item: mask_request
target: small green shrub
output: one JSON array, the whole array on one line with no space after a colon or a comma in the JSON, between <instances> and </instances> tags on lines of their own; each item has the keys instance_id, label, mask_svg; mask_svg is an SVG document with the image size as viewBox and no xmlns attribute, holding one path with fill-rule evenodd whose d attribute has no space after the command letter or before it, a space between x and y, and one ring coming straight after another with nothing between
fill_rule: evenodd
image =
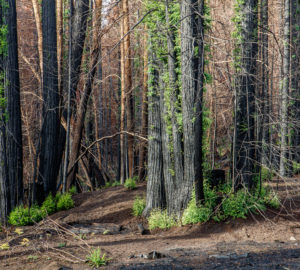
<instances>
[{"instance_id":1,"label":"small green shrub","mask_svg":"<svg viewBox=\"0 0 300 270\"><path fill-rule=\"evenodd\" d=\"M128 189L132 190L136 188L136 180L133 178L130 178L126 179L126 180L124 184L124 186Z\"/></svg>"},{"instance_id":2,"label":"small green shrub","mask_svg":"<svg viewBox=\"0 0 300 270\"><path fill-rule=\"evenodd\" d=\"M245 220L247 213L248 215L247 198L246 200L247 194L246 192L243 188L236 193L233 193L229 194L228 198L224 200L223 204L222 205L222 209L225 216L226 217L240 218L244 218Z\"/></svg>"},{"instance_id":3,"label":"small green shrub","mask_svg":"<svg viewBox=\"0 0 300 270\"><path fill-rule=\"evenodd\" d=\"M261 167L261 179L263 183L266 180L271 180L273 176L273 174L271 170L269 168L265 167Z\"/></svg>"},{"instance_id":4,"label":"small green shrub","mask_svg":"<svg viewBox=\"0 0 300 270\"><path fill-rule=\"evenodd\" d=\"M112 187L120 186L120 182L116 180L112 183Z\"/></svg>"},{"instance_id":5,"label":"small green shrub","mask_svg":"<svg viewBox=\"0 0 300 270\"><path fill-rule=\"evenodd\" d=\"M107 264L110 260L106 255L104 252L102 255L100 248L95 249L91 250L90 254L86 257L86 262L92 267L98 268L99 267L107 265Z\"/></svg>"},{"instance_id":6,"label":"small green shrub","mask_svg":"<svg viewBox=\"0 0 300 270\"><path fill-rule=\"evenodd\" d=\"M212 213L212 211L210 208L199 206L201 207L197 207L195 202L193 201L191 201L188 206L185 210L182 217L182 223L183 225L190 224L195 224L201 222L205 222L209 220Z\"/></svg>"},{"instance_id":7,"label":"small green shrub","mask_svg":"<svg viewBox=\"0 0 300 270\"><path fill-rule=\"evenodd\" d=\"M43 203L41 209L43 211L47 214L49 215L55 212L56 210L56 204L55 197L54 199L52 195L51 192Z\"/></svg>"},{"instance_id":8,"label":"small green shrub","mask_svg":"<svg viewBox=\"0 0 300 270\"><path fill-rule=\"evenodd\" d=\"M132 207L133 213L133 215L136 216L141 216L143 212L146 205L146 203L145 199L144 199L140 197L136 197L134 201L133 208Z\"/></svg>"},{"instance_id":9,"label":"small green shrub","mask_svg":"<svg viewBox=\"0 0 300 270\"><path fill-rule=\"evenodd\" d=\"M67 210L74 207L74 202L70 193L65 193L61 195L58 200L57 205L57 210L59 211L63 210Z\"/></svg>"},{"instance_id":10,"label":"small green shrub","mask_svg":"<svg viewBox=\"0 0 300 270\"><path fill-rule=\"evenodd\" d=\"M77 189L75 185L74 185L69 189L69 193L72 195L77 194Z\"/></svg>"},{"instance_id":11,"label":"small green shrub","mask_svg":"<svg viewBox=\"0 0 300 270\"><path fill-rule=\"evenodd\" d=\"M25 208L21 205L17 207L10 213L8 220L8 221L11 225L18 226L22 226L31 225L35 223L33 222L38 222L44 218L45 216L45 212L44 212L36 205L35 205L30 208L30 212L29 214L28 207L25 207Z\"/></svg>"},{"instance_id":12,"label":"small green shrub","mask_svg":"<svg viewBox=\"0 0 300 270\"><path fill-rule=\"evenodd\" d=\"M278 209L280 206L280 200L278 196L278 194L273 191L269 191L267 195L267 196L264 197L264 200L266 204L273 208Z\"/></svg>"},{"instance_id":13,"label":"small green shrub","mask_svg":"<svg viewBox=\"0 0 300 270\"><path fill-rule=\"evenodd\" d=\"M105 184L105 188L108 188L112 186L112 183L110 182L106 182Z\"/></svg>"},{"instance_id":14,"label":"small green shrub","mask_svg":"<svg viewBox=\"0 0 300 270\"><path fill-rule=\"evenodd\" d=\"M20 226L24 226L30 224L30 219L28 211L28 208L25 208L21 205L17 207L10 213L8 220L8 221L11 225Z\"/></svg>"},{"instance_id":15,"label":"small green shrub","mask_svg":"<svg viewBox=\"0 0 300 270\"><path fill-rule=\"evenodd\" d=\"M168 229L177 225L176 218L173 216L168 215L167 211L165 210L163 211L159 209L155 209L153 210L152 210L149 217L148 218L149 229L151 230L157 228L164 229Z\"/></svg>"}]
</instances>

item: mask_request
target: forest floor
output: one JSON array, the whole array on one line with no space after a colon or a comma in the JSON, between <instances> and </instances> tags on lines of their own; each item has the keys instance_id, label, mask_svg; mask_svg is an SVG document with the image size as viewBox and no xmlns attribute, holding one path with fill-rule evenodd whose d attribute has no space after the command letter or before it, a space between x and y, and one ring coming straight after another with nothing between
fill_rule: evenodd
<instances>
[{"instance_id":1,"label":"forest floor","mask_svg":"<svg viewBox=\"0 0 300 270\"><path fill-rule=\"evenodd\" d=\"M93 192L74 195L75 208L54 214L47 219L33 226L22 227L18 235L13 227L0 233L0 246L5 243L9 243L10 248L6 250L0 250L0 269L12 270L17 269L27 270L92 269L85 261L90 249L98 246L111 259L108 265L100 269L120 269L124 270L143 269L186 269L300 269L300 181L295 178L285 182L273 180L270 184L279 190L284 204L280 210L268 210L262 214L243 219L230 220L223 223L208 222L204 224L185 226L164 230L145 231L145 235L140 233L139 224L147 228L146 219L133 217L132 212L133 202L136 196L145 196L146 184L140 184L137 189L130 191L121 186L108 188Z\"/></svg>"}]
</instances>

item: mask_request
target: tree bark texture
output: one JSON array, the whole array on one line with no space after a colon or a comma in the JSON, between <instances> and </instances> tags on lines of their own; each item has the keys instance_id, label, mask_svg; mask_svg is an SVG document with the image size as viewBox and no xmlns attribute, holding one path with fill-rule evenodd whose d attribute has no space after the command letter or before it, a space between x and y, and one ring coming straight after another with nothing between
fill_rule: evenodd
<instances>
[{"instance_id":1,"label":"tree bark texture","mask_svg":"<svg viewBox=\"0 0 300 270\"><path fill-rule=\"evenodd\" d=\"M131 58L130 37L130 33L124 39L124 77L125 75L124 81L125 85L124 85L126 96L126 101L127 131L132 133L134 130L134 111L132 81ZM133 177L134 165L134 136L128 136L128 175L131 179ZM128 33L130 29L129 13L129 9L128 0L122 0L123 6L123 13L124 31L124 35Z\"/></svg>"},{"instance_id":2,"label":"tree bark texture","mask_svg":"<svg viewBox=\"0 0 300 270\"><path fill-rule=\"evenodd\" d=\"M196 169L201 170L201 164L197 164L199 158L199 154L202 155L201 147L200 134L197 130L200 126L195 126L200 124L202 113L200 113L201 109L200 104L200 95L199 90L201 90L200 84L198 85L196 75L199 71L195 71L195 63L200 59L195 59L195 45L194 41L195 37L196 14L200 11L197 10L198 2L193 0L183 0L181 3L181 58L182 64L181 68L182 72L182 113L183 121L184 155L184 179L181 185L181 191L179 200L181 209L185 209L190 199L194 181L201 181L201 179L196 179Z\"/></svg>"},{"instance_id":3,"label":"tree bark texture","mask_svg":"<svg viewBox=\"0 0 300 270\"><path fill-rule=\"evenodd\" d=\"M290 0L284 0L284 35L283 40L284 44L283 55L283 74L281 91L281 108L280 129L281 143L280 162L280 166L279 170L281 176L283 177L287 176L288 146L288 133L289 135L288 126L288 122L289 118L288 114L289 98L290 78L289 80L290 72L290 29L291 31L290 24L291 15L290 12Z\"/></svg>"},{"instance_id":4,"label":"tree bark texture","mask_svg":"<svg viewBox=\"0 0 300 270\"><path fill-rule=\"evenodd\" d=\"M235 154L234 179L234 185L236 190L242 187L250 188L253 184L253 180L255 151L255 145L254 136L255 132L254 123L255 105L256 73L256 60L258 51L257 40L257 0L247 0L240 4L239 3L240 12L239 16L241 17L240 28L241 42L236 45L240 55L237 65L238 65L235 83L235 133L234 156Z\"/></svg>"},{"instance_id":5,"label":"tree bark texture","mask_svg":"<svg viewBox=\"0 0 300 270\"><path fill-rule=\"evenodd\" d=\"M147 38L148 36L146 32L148 30L145 26L144 43L144 49L143 56L144 66L143 73L144 71L143 84L142 98L141 119L141 135L144 137L148 136L147 135L148 119L148 96L147 98L148 90L148 57ZM140 142L139 155L139 168L138 173L139 181L140 181L144 180L146 173L146 168L145 162L146 164L147 148L147 143L145 142Z\"/></svg>"},{"instance_id":6,"label":"tree bark texture","mask_svg":"<svg viewBox=\"0 0 300 270\"><path fill-rule=\"evenodd\" d=\"M71 103L72 113L76 112L76 92L78 83L80 78L81 66L83 52L86 35L87 21L88 16L89 12L89 0L75 0L74 3L74 14L72 22L72 48L71 81Z\"/></svg>"},{"instance_id":7,"label":"tree bark texture","mask_svg":"<svg viewBox=\"0 0 300 270\"><path fill-rule=\"evenodd\" d=\"M148 174L147 191L146 206L143 215L147 216L152 209L156 209L158 208L162 209L166 206L165 197L164 179L163 172L162 148L161 125L160 105L159 82L159 76L157 68L157 64L155 61L155 57L153 51L151 54L151 67L149 71L149 75L151 82L149 86L149 93L148 100L149 104L148 111L148 124L149 122L148 137L149 140L148 145Z\"/></svg>"},{"instance_id":8,"label":"tree bark texture","mask_svg":"<svg viewBox=\"0 0 300 270\"><path fill-rule=\"evenodd\" d=\"M8 5L5 11L5 18L8 31L7 36L7 54L5 62L6 67L5 68L5 94L7 101L7 113L8 117L6 125L7 155L7 160L8 172L10 191L11 209L22 202L23 198L23 162L22 139L21 116L20 91L19 69L18 58L17 24L16 9L16 4L15 0L9 0Z\"/></svg>"},{"instance_id":9,"label":"tree bark texture","mask_svg":"<svg viewBox=\"0 0 300 270\"><path fill-rule=\"evenodd\" d=\"M56 192L56 181L59 169L59 166L57 161L59 133L59 126L60 122L59 115L59 98L58 89L57 66L57 45L56 22L56 5L55 0L42 1L42 17L43 39L43 97L44 101L43 106L43 110L44 124L41 133L42 140L40 158L39 179L39 183L43 183L44 194L39 199L39 204L51 191L54 196Z\"/></svg>"},{"instance_id":10,"label":"tree bark texture","mask_svg":"<svg viewBox=\"0 0 300 270\"><path fill-rule=\"evenodd\" d=\"M300 33L299 29L300 23L300 0L295 0L297 1L292 1L292 9L291 7L292 15L292 29L291 31L292 35L291 42L292 40L291 65L291 88L293 101L292 112L292 124L293 128L292 137L292 154L294 162L300 163L300 125L299 121L300 117L300 69L299 71L300 63Z\"/></svg>"}]
</instances>

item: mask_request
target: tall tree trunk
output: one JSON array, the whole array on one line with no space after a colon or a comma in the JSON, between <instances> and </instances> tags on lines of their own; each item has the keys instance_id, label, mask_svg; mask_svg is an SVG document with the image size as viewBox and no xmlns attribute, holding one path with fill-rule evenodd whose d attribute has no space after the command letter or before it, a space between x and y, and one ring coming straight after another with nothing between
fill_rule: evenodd
<instances>
[{"instance_id":1,"label":"tall tree trunk","mask_svg":"<svg viewBox=\"0 0 300 270\"><path fill-rule=\"evenodd\" d=\"M261 134L259 137L259 142L261 138L261 143L260 158L256 161L259 161L261 165L263 164L269 166L270 164L268 160L269 153L270 149L268 149L270 138L270 134L269 130L270 122L269 116L270 111L269 96L269 72L268 47L269 49L268 42L268 10L269 12L268 5L268 0L260 0L260 38L260 58L261 62L260 66L260 70L261 78L260 76L261 86L260 88L261 92L261 98L259 101L263 105L261 106L262 120Z\"/></svg>"},{"instance_id":2,"label":"tall tree trunk","mask_svg":"<svg viewBox=\"0 0 300 270\"><path fill-rule=\"evenodd\" d=\"M148 145L148 172L147 191L146 206L143 215L147 216L153 208L154 209L158 208L162 209L166 206L165 197L164 178L163 174L162 147L161 126L160 105L160 98L158 80L159 75L157 69L157 64L155 60L154 52L151 52L151 66L149 66L149 76L152 83L149 87L149 96L148 100L149 104L148 113L148 136L149 140Z\"/></svg>"},{"instance_id":3,"label":"tall tree trunk","mask_svg":"<svg viewBox=\"0 0 300 270\"><path fill-rule=\"evenodd\" d=\"M22 202L23 198L23 161L22 140L21 117L20 90L18 54L17 28L16 5L15 0L10 0L5 11L5 18L8 32L7 33L7 50L5 74L5 89L7 101L7 110L8 118L6 126L7 152L7 162L10 189L11 209Z\"/></svg>"},{"instance_id":4,"label":"tall tree trunk","mask_svg":"<svg viewBox=\"0 0 300 270\"><path fill-rule=\"evenodd\" d=\"M44 124L41 132L42 140L40 157L39 180L39 184L43 183L43 188L44 194L39 194L40 196L38 200L40 204L51 191L54 195L56 192L56 181L59 169L57 160L58 150L59 130L59 125L60 121L59 116L59 99L58 90L57 67L57 45L56 22L56 7L55 0L42 1L42 17L43 39L43 97L44 101L43 108Z\"/></svg>"},{"instance_id":5,"label":"tall tree trunk","mask_svg":"<svg viewBox=\"0 0 300 270\"><path fill-rule=\"evenodd\" d=\"M74 14L72 22L72 40L73 38L72 45L72 63L71 68L72 66L71 75L71 103L72 113L75 113L76 109L76 92L78 83L80 78L81 66L83 52L84 44L86 36L87 20L89 13L89 0L76 0L74 3Z\"/></svg>"},{"instance_id":6,"label":"tall tree trunk","mask_svg":"<svg viewBox=\"0 0 300 270\"><path fill-rule=\"evenodd\" d=\"M181 68L182 72L182 105L184 144L184 179L181 185L181 192L178 201L181 209L184 209L190 199L194 182L200 184L198 187L200 189L202 180L200 175L202 172L202 164L197 164L201 155L202 157L201 136L202 132L201 128L202 116L201 108L200 104L201 100L202 83L196 81L200 78L197 73L202 71L199 70L195 70L195 66L201 66L204 60L198 57L200 56L195 57L195 32L196 16L199 12L198 7L198 1L192 0L184 0L181 4L181 58L182 64ZM200 33L203 33L202 26L197 34L197 38L200 38L199 42L202 42L203 38ZM199 199L200 199L202 191L199 189ZM199 50L202 55L202 51L199 46Z\"/></svg>"},{"instance_id":7,"label":"tall tree trunk","mask_svg":"<svg viewBox=\"0 0 300 270\"><path fill-rule=\"evenodd\" d=\"M162 127L163 149L165 157L164 160L165 182L167 204L168 212L178 214L181 210L180 202L176 199L179 195L181 191L181 184L183 180L184 173L183 166L182 132L178 123L177 117L180 113L179 94L180 96L178 81L178 76L176 72L177 65L176 62L177 56L175 50L175 36L176 26L172 24L169 17L171 16L170 11L175 2L171 1L166 1L166 11L167 35L168 61L169 84L167 87L170 91L169 96L170 112L168 112L165 95L163 92L165 91L166 87L161 88L161 97L162 101L161 105L163 112L161 116ZM172 127L172 135L169 139L167 128L168 123L164 123L168 120L165 120L168 115L169 120ZM169 147L172 143L173 147Z\"/></svg>"},{"instance_id":8,"label":"tall tree trunk","mask_svg":"<svg viewBox=\"0 0 300 270\"><path fill-rule=\"evenodd\" d=\"M143 84L142 99L141 120L141 135L144 137L148 136L147 135L148 119L148 97L147 99L148 91L148 57L147 38L148 36L146 32L148 30L145 26L144 43L144 49L143 56L144 66L143 73L144 71ZM139 181L141 181L145 178L146 172L145 166L147 151L147 146L146 142L140 142L139 157L139 168L138 173Z\"/></svg>"},{"instance_id":9,"label":"tall tree trunk","mask_svg":"<svg viewBox=\"0 0 300 270\"><path fill-rule=\"evenodd\" d=\"M257 0L247 0L237 4L239 10L237 15L241 18L238 26L241 43L236 44L236 50L238 53L235 60L236 69L235 96L235 133L234 154L235 158L234 165L234 186L236 190L242 187L251 188L253 184L254 163L253 163L255 155L254 128L255 101L256 71L256 61L258 48L257 43Z\"/></svg>"},{"instance_id":10,"label":"tall tree trunk","mask_svg":"<svg viewBox=\"0 0 300 270\"><path fill-rule=\"evenodd\" d=\"M284 0L284 34L283 41L284 45L283 56L283 75L281 91L281 109L280 130L281 142L280 165L280 175L284 178L287 174L287 170L288 148L288 119L289 119L288 115L289 89L290 85L289 81L290 69L290 29L291 31L290 24L290 18L291 20L290 11L290 0Z\"/></svg>"},{"instance_id":11,"label":"tall tree trunk","mask_svg":"<svg viewBox=\"0 0 300 270\"><path fill-rule=\"evenodd\" d=\"M10 197L10 188L9 182L7 165L6 152L6 140L5 121L5 117L4 115L5 111L2 105L1 104L0 111L0 220L1 224L6 224L8 215L11 210ZM4 95L1 95L4 93L0 93L0 101L4 100ZM1 67L1 72L3 72L3 70ZM4 83L2 80L0 84Z\"/></svg>"},{"instance_id":12,"label":"tall tree trunk","mask_svg":"<svg viewBox=\"0 0 300 270\"><path fill-rule=\"evenodd\" d=\"M61 97L63 90L62 91L63 83L63 0L56 0L56 6L57 10L56 15L57 13L57 51L58 71L58 85L60 97L61 102L62 101L62 97Z\"/></svg>"},{"instance_id":13,"label":"tall tree trunk","mask_svg":"<svg viewBox=\"0 0 300 270\"><path fill-rule=\"evenodd\" d=\"M292 9L291 7L292 15L292 28L291 32L292 36L291 41L292 41L291 64L291 84L292 96L294 100L292 108L292 117L293 117L292 121L293 125L292 140L292 157L295 162L300 163L300 121L299 123L300 115L300 72L299 68L300 64L300 33L299 29L300 23L300 1L298 0L296 1L292 1Z\"/></svg>"},{"instance_id":14,"label":"tall tree trunk","mask_svg":"<svg viewBox=\"0 0 300 270\"><path fill-rule=\"evenodd\" d=\"M7 166L6 151L6 140L5 115L6 103L3 90L4 88L4 83L3 76L1 76L0 83L1 86L0 91L0 221L2 224L6 224L8 215L11 209L10 206L10 195L9 182ZM3 57L4 49L3 44L0 44L1 51L0 58L0 74L4 76L4 61ZM0 6L0 28L4 27L3 15L2 4Z\"/></svg>"},{"instance_id":15,"label":"tall tree trunk","mask_svg":"<svg viewBox=\"0 0 300 270\"><path fill-rule=\"evenodd\" d=\"M128 0L123 0L123 14L124 30L124 34L128 35L124 38L124 77L125 75L124 81L125 85L124 85L126 96L126 105L127 127L127 131L132 133L134 130L134 106L133 102L132 81L131 60L130 37L129 31L130 29L129 24L130 26L129 17L129 9ZM128 171L129 177L133 177L134 165L134 136L128 136Z\"/></svg>"},{"instance_id":16,"label":"tall tree trunk","mask_svg":"<svg viewBox=\"0 0 300 270\"><path fill-rule=\"evenodd\" d=\"M67 172L69 161L70 144L71 116L71 106L72 78L72 49L69 49L68 54L68 83L67 104L67 126L66 131L65 152L64 157L63 178L63 192L66 192ZM73 1L71 0L69 2L70 15L69 20L69 48L73 47L72 41L73 42L72 34L73 26L72 22L74 11Z\"/></svg>"},{"instance_id":17,"label":"tall tree trunk","mask_svg":"<svg viewBox=\"0 0 300 270\"><path fill-rule=\"evenodd\" d=\"M194 162L195 170L195 190L196 202L198 205L204 200L203 181L203 106L203 98L204 76L204 8L205 2L202 0L200 1L194 1L194 10L195 14L194 23L194 32L195 42L194 46L198 49L198 52L194 59L195 85L195 106L194 104L195 112L195 142L194 140L195 148L195 158Z\"/></svg>"},{"instance_id":18,"label":"tall tree trunk","mask_svg":"<svg viewBox=\"0 0 300 270\"><path fill-rule=\"evenodd\" d=\"M120 184L124 184L126 175L125 170L125 151L126 153L125 145L125 135L121 132L125 131L125 103L126 99L125 88L125 59L124 46L124 42L123 40L120 44L120 56L121 86L121 102L120 107L121 105L120 126L120 133L121 131L120 138ZM124 18L122 18L122 22L120 24L120 28L121 38L123 38L124 34L124 21L123 23Z\"/></svg>"}]
</instances>

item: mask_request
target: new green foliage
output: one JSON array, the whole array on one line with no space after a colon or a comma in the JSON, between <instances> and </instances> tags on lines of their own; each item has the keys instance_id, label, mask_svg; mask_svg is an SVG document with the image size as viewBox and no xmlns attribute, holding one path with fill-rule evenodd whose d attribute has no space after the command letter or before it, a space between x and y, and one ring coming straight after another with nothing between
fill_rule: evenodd
<instances>
[{"instance_id":1,"label":"new green foliage","mask_svg":"<svg viewBox=\"0 0 300 270\"><path fill-rule=\"evenodd\" d=\"M65 210L69 209L74 207L74 200L73 202L72 197L70 193L65 193L61 195L58 200L57 205L57 209L58 211Z\"/></svg>"},{"instance_id":2,"label":"new green foliage","mask_svg":"<svg viewBox=\"0 0 300 270\"><path fill-rule=\"evenodd\" d=\"M107 265L107 264L110 260L106 255L105 253L102 253L100 248L96 248L91 250L89 255L86 258L86 262L92 267L96 268Z\"/></svg>"},{"instance_id":3,"label":"new green foliage","mask_svg":"<svg viewBox=\"0 0 300 270\"><path fill-rule=\"evenodd\" d=\"M9 216L8 221L11 225L20 226L32 225L33 224L40 221L48 215L55 213L57 211L66 210L74 207L74 202L70 193L66 193L62 194L58 193L54 198L50 193L42 204L42 206L34 205L29 209L21 205L17 207L11 212Z\"/></svg>"},{"instance_id":4,"label":"new green foliage","mask_svg":"<svg viewBox=\"0 0 300 270\"><path fill-rule=\"evenodd\" d=\"M132 207L133 213L133 215L136 216L141 216L143 212L146 205L146 203L145 199L140 197L136 197L134 201L133 208Z\"/></svg>"},{"instance_id":5,"label":"new green foliage","mask_svg":"<svg viewBox=\"0 0 300 270\"><path fill-rule=\"evenodd\" d=\"M125 187L128 189L132 190L136 188L136 179L134 178L130 178L126 179L126 180L124 184L124 188Z\"/></svg>"}]
</instances>

